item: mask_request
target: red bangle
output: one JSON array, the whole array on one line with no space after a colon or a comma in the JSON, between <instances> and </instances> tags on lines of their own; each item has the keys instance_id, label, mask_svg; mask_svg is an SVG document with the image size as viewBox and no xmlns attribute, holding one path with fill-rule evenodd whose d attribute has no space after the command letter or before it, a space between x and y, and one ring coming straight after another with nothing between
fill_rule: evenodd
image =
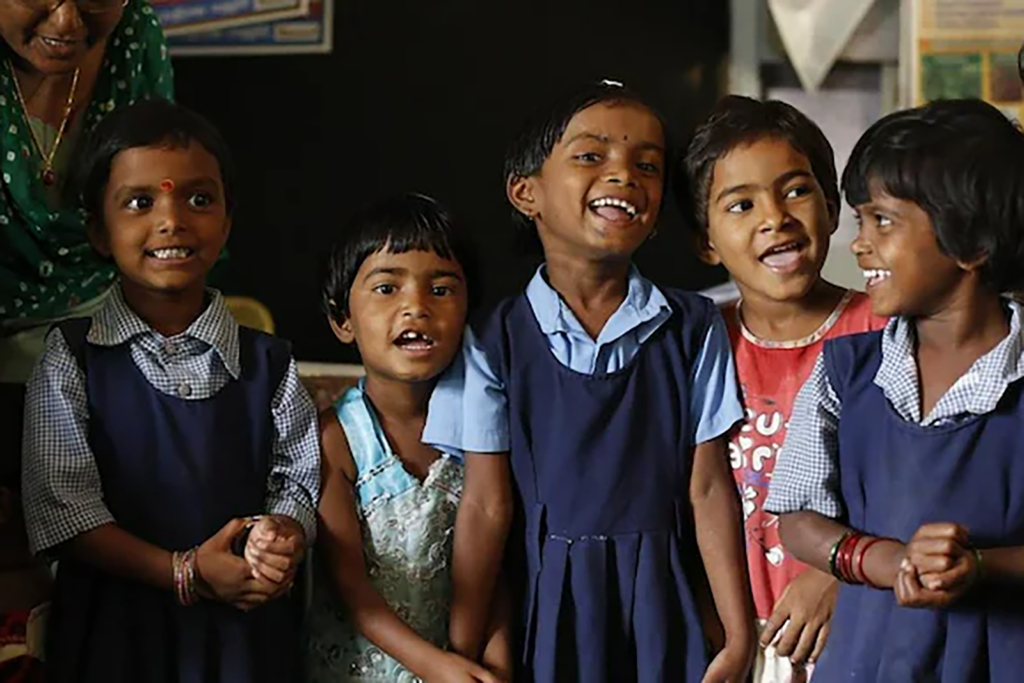
<instances>
[{"instance_id":1,"label":"red bangle","mask_svg":"<svg viewBox=\"0 0 1024 683\"><path fill-rule=\"evenodd\" d=\"M839 558L837 562L837 566L839 570L839 578L846 583L855 584L857 580L853 573L853 552L860 540L865 535L859 532L854 532L844 540L839 552Z\"/></svg>"},{"instance_id":2,"label":"red bangle","mask_svg":"<svg viewBox=\"0 0 1024 683\"><path fill-rule=\"evenodd\" d=\"M854 558L856 549L861 540L865 538L865 534L858 534L857 538L852 542L851 542L847 551L847 559L846 570L850 583L855 584L860 583L854 571Z\"/></svg>"},{"instance_id":3,"label":"red bangle","mask_svg":"<svg viewBox=\"0 0 1024 683\"><path fill-rule=\"evenodd\" d=\"M861 582L871 588L880 589L880 587L872 582L867 576L863 568L864 559L869 548L873 545L883 540L888 540L882 537L869 537L866 541L859 549L856 555L855 563L856 567L856 573L859 575Z\"/></svg>"}]
</instances>

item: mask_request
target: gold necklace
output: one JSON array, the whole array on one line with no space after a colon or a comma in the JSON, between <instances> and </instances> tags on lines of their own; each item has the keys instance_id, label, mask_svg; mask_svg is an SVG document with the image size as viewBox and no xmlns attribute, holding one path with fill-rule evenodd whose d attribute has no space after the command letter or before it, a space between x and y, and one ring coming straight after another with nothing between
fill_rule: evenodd
<instances>
[{"instance_id":1,"label":"gold necklace","mask_svg":"<svg viewBox=\"0 0 1024 683\"><path fill-rule=\"evenodd\" d=\"M53 169L53 161L57 151L64 137L74 105L80 71L79 67L75 69L62 120L53 145L48 153L44 152L43 145L37 137L30 120L28 108L22 93L19 81L12 61L8 59L9 66L17 95L25 116L30 135L42 161L42 170L40 174L43 183L48 186L54 185L57 179L56 173Z\"/></svg>"}]
</instances>

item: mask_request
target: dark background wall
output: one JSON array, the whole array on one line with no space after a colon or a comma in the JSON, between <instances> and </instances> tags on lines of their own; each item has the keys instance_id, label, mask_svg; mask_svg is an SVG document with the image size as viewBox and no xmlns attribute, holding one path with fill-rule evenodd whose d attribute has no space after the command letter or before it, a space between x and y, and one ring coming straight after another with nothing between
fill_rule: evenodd
<instances>
[{"instance_id":1,"label":"dark background wall","mask_svg":"<svg viewBox=\"0 0 1024 683\"><path fill-rule=\"evenodd\" d=\"M335 0L335 52L325 56L176 59L178 101L205 114L224 131L239 170L239 205L229 246L231 257L218 282L226 292L254 296L271 308L280 335L292 340L298 360L356 362L357 354L334 340L318 308L319 267L328 244L337 238L345 217L367 202L394 192L417 191L435 195L476 232L481 248L483 298L487 303L520 290L532 273L537 260L516 251L501 175L504 146L534 107L570 86L607 77L621 81L651 97L679 133L685 134L717 98L717 71L726 50L728 27L725 0L563 0L504 2L493 0ZM675 207L666 206L658 234L636 256L642 272L660 284L697 289L725 280L724 274L701 265L691 253Z\"/></svg>"}]
</instances>

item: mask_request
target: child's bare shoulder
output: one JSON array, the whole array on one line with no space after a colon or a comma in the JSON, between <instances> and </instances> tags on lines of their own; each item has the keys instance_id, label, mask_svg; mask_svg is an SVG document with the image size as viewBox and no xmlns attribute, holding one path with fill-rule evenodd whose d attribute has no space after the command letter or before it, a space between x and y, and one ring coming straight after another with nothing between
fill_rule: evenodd
<instances>
[{"instance_id":1,"label":"child's bare shoulder","mask_svg":"<svg viewBox=\"0 0 1024 683\"><path fill-rule=\"evenodd\" d=\"M323 468L342 472L348 480L354 482L358 476L346 435L338 419L336 411L332 405L319 412L319 427Z\"/></svg>"}]
</instances>

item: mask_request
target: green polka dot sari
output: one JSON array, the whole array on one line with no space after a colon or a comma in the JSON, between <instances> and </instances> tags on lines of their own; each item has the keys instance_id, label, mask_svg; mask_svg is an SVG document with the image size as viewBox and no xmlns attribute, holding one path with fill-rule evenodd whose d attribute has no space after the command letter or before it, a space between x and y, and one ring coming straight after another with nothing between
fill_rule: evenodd
<instances>
[{"instance_id":1,"label":"green polka dot sari","mask_svg":"<svg viewBox=\"0 0 1024 683\"><path fill-rule=\"evenodd\" d=\"M77 203L52 210L40 175L42 162L34 146L30 129L17 95L9 62L10 48L0 40L0 192L0 327L19 322L44 324L104 292L115 278L114 266L97 256L87 241L84 215ZM173 74L166 44L155 14L146 0L131 0L109 41L93 97L80 124L78 142L88 136L102 117L119 106L154 97L173 99Z\"/></svg>"}]
</instances>

